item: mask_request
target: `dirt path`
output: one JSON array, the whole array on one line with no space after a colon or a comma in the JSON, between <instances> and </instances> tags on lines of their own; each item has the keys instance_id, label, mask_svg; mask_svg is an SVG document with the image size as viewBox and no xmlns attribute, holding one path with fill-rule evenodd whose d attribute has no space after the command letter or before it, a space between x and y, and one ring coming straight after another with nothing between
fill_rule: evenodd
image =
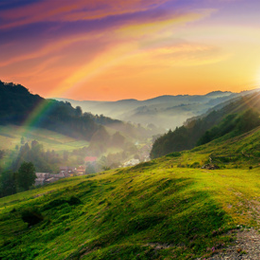
<instances>
[{"instance_id":1,"label":"dirt path","mask_svg":"<svg viewBox=\"0 0 260 260\"><path fill-rule=\"evenodd\" d=\"M260 235L259 231L255 230L256 229L250 228L252 229L238 230L236 235L237 237L235 242L224 251L219 253L214 254L212 257L205 259L216 260L238 260L242 259L251 260L260 260Z\"/></svg>"}]
</instances>

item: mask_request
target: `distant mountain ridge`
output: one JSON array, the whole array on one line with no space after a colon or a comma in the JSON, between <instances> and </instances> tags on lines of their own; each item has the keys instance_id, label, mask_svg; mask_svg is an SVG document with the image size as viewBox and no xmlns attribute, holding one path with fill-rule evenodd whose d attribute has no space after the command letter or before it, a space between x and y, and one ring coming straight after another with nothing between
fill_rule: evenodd
<instances>
[{"instance_id":1,"label":"distant mountain ridge","mask_svg":"<svg viewBox=\"0 0 260 260\"><path fill-rule=\"evenodd\" d=\"M74 107L79 106L86 112L90 111L95 114L100 114L128 122L128 121L148 125L152 123L156 126L161 128L163 133L167 129L173 129L177 126L181 125L189 118L200 115L207 112L211 108L221 103L241 95L241 93L235 93L228 91L215 91L202 95L164 95L145 100L128 99L115 101L79 101L71 99L56 98L56 100L70 102Z\"/></svg>"}]
</instances>

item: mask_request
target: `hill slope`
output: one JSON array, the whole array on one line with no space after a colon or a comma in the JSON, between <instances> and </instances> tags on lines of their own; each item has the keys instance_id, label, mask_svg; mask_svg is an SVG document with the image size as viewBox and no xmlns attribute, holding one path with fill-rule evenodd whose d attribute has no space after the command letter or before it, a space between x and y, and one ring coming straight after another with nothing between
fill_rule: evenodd
<instances>
[{"instance_id":1,"label":"hill slope","mask_svg":"<svg viewBox=\"0 0 260 260\"><path fill-rule=\"evenodd\" d=\"M196 259L196 257L207 257L227 246L233 238L226 232L238 225L259 226L259 213L258 209L260 188L259 181L259 157L255 157L259 149L260 129L256 129L241 136L231 139L227 142L210 143L187 152L176 153L130 168L111 171L95 175L66 179L55 184L38 189L0 199L0 237L0 258L5 259L136 259ZM223 155L223 151L232 152L232 157L239 156L235 162L243 164L247 162L257 168L252 170L246 169L233 169L239 166L231 162L226 162L225 168L234 168L210 171L205 169L195 169L189 168L194 161L204 163L212 153L218 153Z\"/></svg>"},{"instance_id":2,"label":"hill slope","mask_svg":"<svg viewBox=\"0 0 260 260\"><path fill-rule=\"evenodd\" d=\"M170 131L157 139L154 143L150 154L151 158L156 158L167 154L173 152L191 149L198 145L204 144L219 137L226 135L227 138L247 132L260 124L259 114L260 112L260 104L259 106L260 92L238 98L229 101L229 103L221 107L217 106L216 109L208 113L195 118L189 119L182 127L177 127L174 131Z\"/></svg>"}]
</instances>

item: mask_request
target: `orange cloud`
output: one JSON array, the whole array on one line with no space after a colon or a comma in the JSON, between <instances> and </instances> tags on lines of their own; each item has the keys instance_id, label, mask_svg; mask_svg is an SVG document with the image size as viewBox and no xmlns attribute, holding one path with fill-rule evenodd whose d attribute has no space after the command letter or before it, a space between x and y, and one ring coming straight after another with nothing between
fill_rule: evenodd
<instances>
[{"instance_id":1,"label":"orange cloud","mask_svg":"<svg viewBox=\"0 0 260 260\"><path fill-rule=\"evenodd\" d=\"M15 63L28 60L33 59L39 58L54 53L60 52L65 48L72 45L77 42L86 41L90 40L89 38L89 34L85 34L87 35L80 35L73 37L58 39L56 41L50 42L46 44L41 47L37 48L33 51L30 52L28 51L19 55L15 55L14 57L4 60L0 61L0 67L6 66ZM92 41L94 41L101 36L98 32L97 34L91 34L91 42Z\"/></svg>"},{"instance_id":2,"label":"orange cloud","mask_svg":"<svg viewBox=\"0 0 260 260\"><path fill-rule=\"evenodd\" d=\"M120 29L116 30L112 38L112 42L103 52L98 54L92 61L88 61L85 65L75 68L73 72L59 84L54 95L57 96L61 93L65 93L70 92L70 89L76 89L83 84L86 84L90 81L95 80L107 71L111 71L113 67L119 66L129 61L133 57L138 57L136 62L139 69L141 66L145 67L149 63L157 63L153 60L156 55L162 55L162 51L167 49L152 50L140 49L140 42L142 42L142 37L138 34L139 27L137 27L137 33L135 29L131 28L132 36L129 42L129 34L121 34L127 31L131 25L122 25ZM166 30L167 27L171 26L175 23L183 23L184 24L193 20L200 19L204 16L208 15L211 11L206 10L200 14L191 13L193 14L182 14L168 20L166 16L164 21L160 18L157 22L155 19L152 23L147 23L141 26L149 27L155 33L162 30ZM186 47L186 52L190 51L188 46L180 46L182 47L177 47L171 52L182 52L177 48L184 50ZM157 67L166 62L165 60L159 59ZM169 65L169 61L166 58L167 65ZM111 31L106 34L111 36ZM142 63L145 59L148 63ZM200 60L201 64L204 61ZM196 63L198 63L197 59Z\"/></svg>"}]
</instances>

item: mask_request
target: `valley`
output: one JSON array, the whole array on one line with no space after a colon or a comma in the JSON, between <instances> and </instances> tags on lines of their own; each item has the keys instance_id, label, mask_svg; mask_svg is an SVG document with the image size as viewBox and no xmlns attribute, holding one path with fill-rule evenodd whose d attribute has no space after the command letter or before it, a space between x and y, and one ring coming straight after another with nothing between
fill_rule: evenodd
<instances>
[{"instance_id":1,"label":"valley","mask_svg":"<svg viewBox=\"0 0 260 260\"><path fill-rule=\"evenodd\" d=\"M82 112L80 107L73 108L69 103L45 100L56 104L38 125L23 125L12 109L12 117L2 117L7 122L0 125L1 154L0 197L0 259L6 259L122 259L207 259L225 255L226 248L233 248L237 237L244 232L253 232L258 229L260 224L259 205L259 178L260 152L259 148L260 128L258 99L260 94L256 92L252 94L238 96L217 105L204 114L187 120L185 124L162 135L157 135L156 128L133 124L114 119ZM36 183L25 189L17 176L22 173L21 167L28 161L35 167L37 174ZM236 257L252 253L243 248L239 251L234 250L229 253ZM49 124L53 118L60 120L60 124ZM74 169L65 174L65 169ZM29 99L30 93L24 92ZM73 131L68 134L67 128Z\"/></svg>"},{"instance_id":2,"label":"valley","mask_svg":"<svg viewBox=\"0 0 260 260\"><path fill-rule=\"evenodd\" d=\"M260 260L260 67L259 0L149 0L94 0L65 0L0 0L0 260Z\"/></svg>"}]
</instances>

